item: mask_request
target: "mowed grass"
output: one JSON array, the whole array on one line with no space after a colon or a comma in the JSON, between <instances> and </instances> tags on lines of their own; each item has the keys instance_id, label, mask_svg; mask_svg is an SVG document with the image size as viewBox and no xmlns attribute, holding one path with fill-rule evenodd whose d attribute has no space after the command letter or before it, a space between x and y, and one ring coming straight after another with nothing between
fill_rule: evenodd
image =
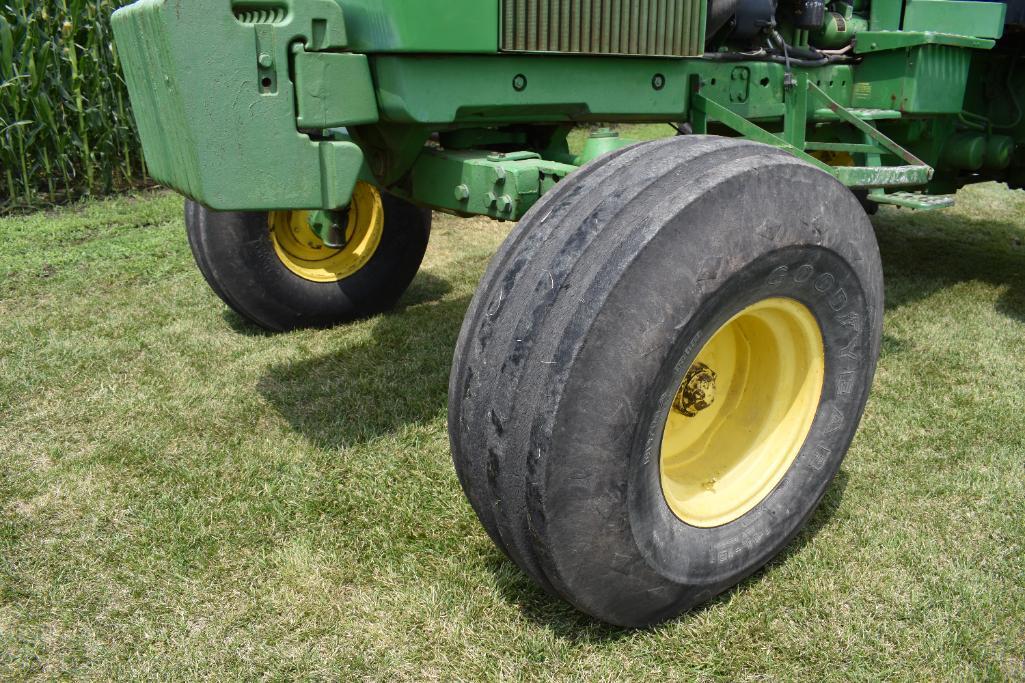
<instances>
[{"instance_id":1,"label":"mowed grass","mask_svg":"<svg viewBox=\"0 0 1025 683\"><path fill-rule=\"evenodd\" d=\"M180 198L170 193L141 194L0 221L0 680L36 677L393 680L989 679L1025 680L1025 194L990 184L963 190L955 210L925 214L886 208L874 219L886 268L888 308L881 361L870 406L841 473L805 532L769 567L706 607L651 630L624 631L596 623L540 592L490 543L464 499L451 464L446 433L446 386L454 340L474 286L510 225L437 215L426 265L396 311L337 329L267 335L239 320L213 295L192 263L183 229Z\"/></svg>"}]
</instances>

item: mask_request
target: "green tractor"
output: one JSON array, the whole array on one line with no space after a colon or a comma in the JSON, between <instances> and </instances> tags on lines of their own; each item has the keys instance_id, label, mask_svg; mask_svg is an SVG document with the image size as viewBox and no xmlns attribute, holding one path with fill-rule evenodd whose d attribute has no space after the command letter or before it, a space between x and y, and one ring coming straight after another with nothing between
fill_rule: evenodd
<instances>
[{"instance_id":1,"label":"green tractor","mask_svg":"<svg viewBox=\"0 0 1025 683\"><path fill-rule=\"evenodd\" d=\"M388 310L414 278L428 243L432 211L519 222L488 267L464 320L450 375L449 426L454 463L469 501L494 543L546 591L607 622L634 627L664 620L712 598L762 567L798 533L825 494L855 434L871 385L881 341L883 286L879 252L867 213L882 203L926 211L951 205L961 185L988 180L1025 184L1025 1L873 0L140 0L114 13L113 26L151 176L186 195L185 222L197 265L215 292L238 314L270 330L332 325ZM636 145L602 124L669 123L680 135ZM566 137L582 125L594 130L580 151Z\"/></svg>"}]
</instances>

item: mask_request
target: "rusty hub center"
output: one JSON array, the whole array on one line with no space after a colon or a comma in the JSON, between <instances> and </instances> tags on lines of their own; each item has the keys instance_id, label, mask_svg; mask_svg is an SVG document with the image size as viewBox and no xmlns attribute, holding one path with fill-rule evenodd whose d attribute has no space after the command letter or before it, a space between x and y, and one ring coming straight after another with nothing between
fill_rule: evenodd
<instances>
[{"instance_id":1,"label":"rusty hub center","mask_svg":"<svg viewBox=\"0 0 1025 683\"><path fill-rule=\"evenodd\" d=\"M689 369L674 399L673 406L682 414L689 417L695 417L699 411L709 407L714 401L716 389L715 384L717 374L704 363L696 362Z\"/></svg>"}]
</instances>

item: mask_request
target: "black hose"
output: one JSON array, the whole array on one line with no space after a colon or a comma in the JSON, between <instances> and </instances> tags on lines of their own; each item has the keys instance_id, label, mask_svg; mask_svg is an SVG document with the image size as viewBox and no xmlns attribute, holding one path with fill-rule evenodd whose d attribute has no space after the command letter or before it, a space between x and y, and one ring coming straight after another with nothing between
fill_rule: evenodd
<instances>
[{"instance_id":1,"label":"black hose","mask_svg":"<svg viewBox=\"0 0 1025 683\"><path fill-rule=\"evenodd\" d=\"M794 56L807 60L817 60L825 56L816 50L812 49L807 49L790 45L786 43L782 37L777 31L773 31L770 37L770 44L774 39L777 44L777 49L789 54L792 61Z\"/></svg>"},{"instance_id":2,"label":"black hose","mask_svg":"<svg viewBox=\"0 0 1025 683\"><path fill-rule=\"evenodd\" d=\"M702 58L714 61L734 62L745 61L765 61L786 64L787 60L784 56L763 50L757 52L749 53L705 52ZM790 56L789 63L796 66L809 67L823 66L832 63L842 63L851 61L847 58L839 55L835 56L822 55L819 59L810 60Z\"/></svg>"}]
</instances>

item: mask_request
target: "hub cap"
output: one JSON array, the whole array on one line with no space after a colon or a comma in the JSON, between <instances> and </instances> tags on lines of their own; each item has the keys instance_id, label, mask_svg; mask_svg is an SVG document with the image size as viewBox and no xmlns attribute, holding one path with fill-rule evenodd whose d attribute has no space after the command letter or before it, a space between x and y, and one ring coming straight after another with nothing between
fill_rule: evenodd
<instances>
[{"instance_id":1,"label":"hub cap","mask_svg":"<svg viewBox=\"0 0 1025 683\"><path fill-rule=\"evenodd\" d=\"M745 308L719 328L700 351L682 381L666 419L660 455L660 474L663 493L670 508L685 523L700 527L715 527L735 520L761 502L780 481L793 462L809 432L821 395L824 373L824 347L818 323L808 307L790 298L769 298Z\"/></svg>"}]
</instances>

